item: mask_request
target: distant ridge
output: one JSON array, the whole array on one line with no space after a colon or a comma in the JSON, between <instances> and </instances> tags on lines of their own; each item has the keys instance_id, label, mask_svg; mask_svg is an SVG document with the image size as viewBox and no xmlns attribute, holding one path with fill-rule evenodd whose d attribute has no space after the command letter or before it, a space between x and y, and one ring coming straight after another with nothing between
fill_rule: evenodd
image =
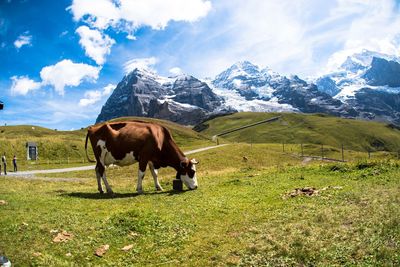
<instances>
[{"instance_id":1,"label":"distant ridge","mask_svg":"<svg viewBox=\"0 0 400 267\"><path fill-rule=\"evenodd\" d=\"M258 113L242 112L226 116L216 118L203 122L198 129L202 129L200 132L211 136L222 133L228 130L237 128L260 121L275 118L281 115L280 119L270 123L259 125L224 135L223 138L234 142L270 143L307 144L323 144L338 148L344 145L345 149L361 151L391 151L396 152L400 151L400 129L392 124L339 118L323 114L276 113Z\"/></svg>"}]
</instances>

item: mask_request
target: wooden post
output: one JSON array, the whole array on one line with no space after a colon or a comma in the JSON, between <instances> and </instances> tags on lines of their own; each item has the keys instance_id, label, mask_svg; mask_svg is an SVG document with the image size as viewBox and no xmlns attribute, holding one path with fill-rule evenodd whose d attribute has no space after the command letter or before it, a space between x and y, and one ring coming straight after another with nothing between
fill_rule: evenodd
<instances>
[{"instance_id":1,"label":"wooden post","mask_svg":"<svg viewBox=\"0 0 400 267\"><path fill-rule=\"evenodd\" d=\"M303 157L304 156L303 145L301 142L301 157Z\"/></svg>"},{"instance_id":2,"label":"wooden post","mask_svg":"<svg viewBox=\"0 0 400 267\"><path fill-rule=\"evenodd\" d=\"M321 144L321 155L322 155L321 159L323 160L324 159L324 155L323 144Z\"/></svg>"},{"instance_id":3,"label":"wooden post","mask_svg":"<svg viewBox=\"0 0 400 267\"><path fill-rule=\"evenodd\" d=\"M342 162L344 162L344 148L343 143L341 147L342 157Z\"/></svg>"}]
</instances>

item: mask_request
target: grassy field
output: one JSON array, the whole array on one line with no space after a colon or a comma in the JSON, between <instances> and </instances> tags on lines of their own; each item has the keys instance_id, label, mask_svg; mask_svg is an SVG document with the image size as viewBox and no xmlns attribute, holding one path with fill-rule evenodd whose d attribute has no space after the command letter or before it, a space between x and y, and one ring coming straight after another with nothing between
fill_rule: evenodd
<instances>
[{"instance_id":1,"label":"grassy field","mask_svg":"<svg viewBox=\"0 0 400 267\"><path fill-rule=\"evenodd\" d=\"M150 174L146 175L143 195L135 194L137 166L107 169L109 180L116 194L112 197L98 194L94 172L82 172L59 174L67 178L81 178L74 182L48 182L33 180L22 180L0 177L0 199L7 203L0 206L0 254L6 255L17 266L245 266L399 266L400 262L400 162L395 160L356 161L348 163L330 163L319 161L308 161L289 151L282 153L280 145L264 144L232 144L224 147L199 153L194 156L201 162L198 168L199 190L178 193L171 190L174 173L169 169L164 169L160 172L161 182L165 192L155 192ZM313 196L293 195L295 188L314 187ZM68 241L59 243L52 240L63 230L72 235ZM94 255L95 250L106 243L110 248L102 258ZM120 249L129 245L133 245L127 252Z\"/></svg>"},{"instance_id":2,"label":"grassy field","mask_svg":"<svg viewBox=\"0 0 400 267\"><path fill-rule=\"evenodd\" d=\"M344 119L327 115L311 114L279 113L258 113L244 112L216 118L206 122L201 125L202 133L212 136L223 132L227 130L233 129L277 116L283 116L279 120L271 123L263 124L236 132L235 132L222 137L228 140L237 142L270 143L313 144L321 144L328 145L337 149L344 145L345 149L361 151L392 151L396 152L400 151L400 130L383 123L350 119Z\"/></svg>"}]
</instances>

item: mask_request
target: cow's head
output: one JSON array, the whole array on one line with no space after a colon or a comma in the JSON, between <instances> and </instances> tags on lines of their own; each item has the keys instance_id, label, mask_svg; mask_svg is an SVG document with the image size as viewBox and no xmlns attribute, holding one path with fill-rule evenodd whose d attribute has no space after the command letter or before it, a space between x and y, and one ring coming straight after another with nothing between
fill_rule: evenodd
<instances>
[{"instance_id":1,"label":"cow's head","mask_svg":"<svg viewBox=\"0 0 400 267\"><path fill-rule=\"evenodd\" d=\"M190 189L192 190L197 189L198 185L197 182L196 173L196 169L195 165L199 163L195 159L191 159L191 160L186 159L180 163L180 171L179 169L178 173L180 176L181 181Z\"/></svg>"}]
</instances>

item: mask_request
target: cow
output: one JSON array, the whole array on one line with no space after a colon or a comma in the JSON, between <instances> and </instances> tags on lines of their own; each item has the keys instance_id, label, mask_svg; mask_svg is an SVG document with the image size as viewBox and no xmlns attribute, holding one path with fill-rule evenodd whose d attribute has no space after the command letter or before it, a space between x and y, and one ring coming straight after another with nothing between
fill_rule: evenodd
<instances>
[{"instance_id":1,"label":"cow","mask_svg":"<svg viewBox=\"0 0 400 267\"><path fill-rule=\"evenodd\" d=\"M176 175L176 179L180 179L190 190L197 189L198 185L196 175L196 169L195 165L199 163L194 159L188 159L174 141L168 129L156 123L140 121L122 121L118 122L108 122L98 125L90 126L86 135L85 148L87 159L91 162L96 162L95 170L97 179L98 189L100 193L104 193L101 184L101 178L105 186L108 194L114 194L106 179L105 168L112 164L120 166L127 166L138 162L139 166L138 170L137 191L139 194L143 193L142 181L144 177L147 164L154 179L155 188L158 192L163 190L158 179L158 169L161 167L172 167L177 171ZM87 150L88 139L90 139L95 158L95 161L89 158Z\"/></svg>"}]
</instances>

